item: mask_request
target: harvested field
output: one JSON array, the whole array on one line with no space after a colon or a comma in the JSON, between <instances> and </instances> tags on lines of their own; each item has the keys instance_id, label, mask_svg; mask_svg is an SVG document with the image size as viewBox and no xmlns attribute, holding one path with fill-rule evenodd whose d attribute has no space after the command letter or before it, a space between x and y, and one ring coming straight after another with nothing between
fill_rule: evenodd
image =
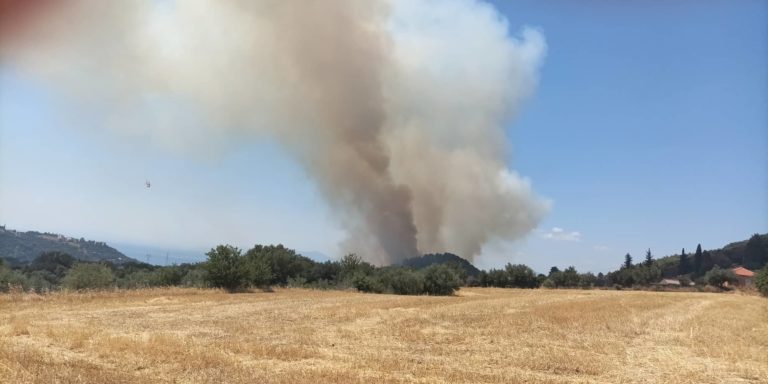
<instances>
[{"instance_id":1,"label":"harvested field","mask_svg":"<svg viewBox=\"0 0 768 384\"><path fill-rule=\"evenodd\" d=\"M464 288L457 297L411 297L348 292L282 289L272 293L227 294L216 290L161 289L83 294L61 293L46 295L0 295L0 383L320 383L393 383L398 382L457 383L768 383L768 300L754 296L731 294L566 290L524 290Z\"/></svg>"}]
</instances>

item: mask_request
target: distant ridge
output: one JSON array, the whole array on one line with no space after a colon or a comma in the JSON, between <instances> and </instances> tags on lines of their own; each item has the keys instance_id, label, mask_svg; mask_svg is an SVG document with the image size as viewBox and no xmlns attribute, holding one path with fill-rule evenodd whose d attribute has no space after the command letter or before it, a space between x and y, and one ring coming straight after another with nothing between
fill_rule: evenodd
<instances>
[{"instance_id":1,"label":"distant ridge","mask_svg":"<svg viewBox=\"0 0 768 384\"><path fill-rule=\"evenodd\" d=\"M33 231L22 232L8 229L4 226L0 226L0 258L6 259L10 264L26 264L31 262L43 252L56 251L66 253L79 260L94 262L99 261L106 261L117 264L138 261L127 256L103 242L99 242L82 238L78 239L52 233L44 233Z\"/></svg>"},{"instance_id":2,"label":"distant ridge","mask_svg":"<svg viewBox=\"0 0 768 384\"><path fill-rule=\"evenodd\" d=\"M309 258L316 262L321 263L329 261L331 261L331 257L321 252L317 251L300 251L296 253L298 253L301 255Z\"/></svg>"},{"instance_id":3,"label":"distant ridge","mask_svg":"<svg viewBox=\"0 0 768 384\"><path fill-rule=\"evenodd\" d=\"M716 265L722 268L729 268L741 266L756 270L768 265L768 234L755 234L748 239L730 243L719 249L703 250L702 265L702 270L707 271L711 269ZM680 260L680 254L668 255L670 256L661 257L655 261L662 271L663 277L673 277L678 275L679 264ZM695 252L695 248L686 249L687 256L692 260ZM750 252L763 255L750 258Z\"/></svg>"},{"instance_id":4,"label":"distant ridge","mask_svg":"<svg viewBox=\"0 0 768 384\"><path fill-rule=\"evenodd\" d=\"M423 269L435 264L451 264L460 268L466 272L468 276L477 276L480 272L480 270L466 260L457 255L450 253L441 253L437 254L428 254L418 257L409 258L402 262L403 266L411 267L417 269Z\"/></svg>"}]
</instances>

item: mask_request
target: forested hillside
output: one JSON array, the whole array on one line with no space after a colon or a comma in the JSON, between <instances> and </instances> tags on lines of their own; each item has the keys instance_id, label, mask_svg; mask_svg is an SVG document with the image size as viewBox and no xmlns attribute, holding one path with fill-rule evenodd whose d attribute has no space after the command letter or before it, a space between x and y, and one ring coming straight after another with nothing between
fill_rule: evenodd
<instances>
[{"instance_id":1,"label":"forested hillside","mask_svg":"<svg viewBox=\"0 0 768 384\"><path fill-rule=\"evenodd\" d=\"M695 249L681 250L681 253L660 258L656 262L664 277L669 277L688 274L699 276L710 270L716 265L722 268L741 266L754 271L764 267L768 262L768 234L755 234L748 239L728 244L722 248L711 250L702 250L700 245Z\"/></svg>"},{"instance_id":2,"label":"forested hillside","mask_svg":"<svg viewBox=\"0 0 768 384\"><path fill-rule=\"evenodd\" d=\"M450 253L442 253L440 254L427 254L417 257L410 258L402 262L402 266L410 267L416 269L423 269L435 264L447 264L452 265L458 269L464 271L467 276L477 276L481 271L468 261L460 256Z\"/></svg>"},{"instance_id":3,"label":"forested hillside","mask_svg":"<svg viewBox=\"0 0 768 384\"><path fill-rule=\"evenodd\" d=\"M734 281L736 277L730 269L739 265L756 272L768 265L768 235L753 234L749 239L729 244L720 249L708 250L702 250L700 243L694 251L682 249L680 253L655 259L649 248L643 259L635 259L631 254L626 254L620 268L605 275L608 284L623 286L646 286L657 282L663 278L678 278L686 287L691 282L701 285L709 284L718 286L722 288L726 282Z\"/></svg>"},{"instance_id":4,"label":"forested hillside","mask_svg":"<svg viewBox=\"0 0 768 384\"><path fill-rule=\"evenodd\" d=\"M43 233L32 231L23 232L7 229L0 225L0 258L4 258L9 264L18 265L29 263L45 252L58 252L65 253L76 259L86 261L107 261L118 264L128 262L135 262L135 260L125 255L103 242L98 242L81 238L77 239L51 233Z\"/></svg>"}]
</instances>

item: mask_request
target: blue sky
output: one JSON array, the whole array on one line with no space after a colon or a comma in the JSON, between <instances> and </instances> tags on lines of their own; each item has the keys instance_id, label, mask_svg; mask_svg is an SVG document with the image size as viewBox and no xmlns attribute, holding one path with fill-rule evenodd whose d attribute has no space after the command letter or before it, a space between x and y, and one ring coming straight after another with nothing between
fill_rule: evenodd
<instances>
[{"instance_id":1,"label":"blue sky","mask_svg":"<svg viewBox=\"0 0 768 384\"><path fill-rule=\"evenodd\" d=\"M555 207L540 228L545 229L555 226L582 233L580 244L530 244L524 251L532 258L551 258L598 270L615 267L626 251L640 257L648 247L658 256L693 248L700 242L704 248L714 248L768 229L768 28L768 3L759 1L679 2L621 2L589 2L590 6L561 2L543 4L501 2L511 25L526 24L542 27L549 47L536 96L508 130L515 153L510 161L521 173L531 177L538 192L553 199ZM609 250L594 252L594 245Z\"/></svg>"},{"instance_id":2,"label":"blue sky","mask_svg":"<svg viewBox=\"0 0 768 384\"><path fill-rule=\"evenodd\" d=\"M639 2L631 4L604 2L529 1L497 3L513 34L526 25L541 29L548 47L536 93L523 106L519 117L508 124L507 135L512 149L507 163L532 182L535 192L553 201L553 208L538 228L524 240L486 251L476 262L480 267L497 267L509 262L526 264L543 273L552 265L574 265L581 270L606 271L618 267L627 251L640 258L648 247L658 256L695 248L699 242L706 250L768 230L768 3L763 1ZM70 115L65 98L37 80L5 66L0 69L0 222L15 229L50 231L121 244L134 244L158 255L170 251L175 257L190 258L217 243L229 242L245 247L255 243L282 243L297 249L338 255L337 242L345 236L303 169L274 143L267 140L234 143L202 155L164 151L140 139L115 136ZM144 179L152 180L152 189L144 189Z\"/></svg>"}]
</instances>

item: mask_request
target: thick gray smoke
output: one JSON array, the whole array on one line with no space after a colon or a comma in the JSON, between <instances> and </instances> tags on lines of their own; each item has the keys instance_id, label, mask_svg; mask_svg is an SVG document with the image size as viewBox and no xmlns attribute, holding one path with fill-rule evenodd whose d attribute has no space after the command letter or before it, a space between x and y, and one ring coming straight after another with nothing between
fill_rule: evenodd
<instances>
[{"instance_id":1,"label":"thick gray smoke","mask_svg":"<svg viewBox=\"0 0 768 384\"><path fill-rule=\"evenodd\" d=\"M212 143L268 135L277 139L304 165L350 235L343 247L379 264L393 263L420 253L450 251L469 258L479 254L487 242L520 238L534 228L548 207L533 195L528 182L506 166L507 146L503 128L536 85L537 71L546 49L543 39L536 30L524 29L519 39L512 36L504 19L488 4L471 0L423 1L400 0L384 1L221 1L209 0L113 2L79 0L52 11L14 33L13 45L3 41L3 60L34 72L79 99L83 111L102 116L108 129L146 138L159 145L190 152L208 151Z\"/></svg>"}]
</instances>

